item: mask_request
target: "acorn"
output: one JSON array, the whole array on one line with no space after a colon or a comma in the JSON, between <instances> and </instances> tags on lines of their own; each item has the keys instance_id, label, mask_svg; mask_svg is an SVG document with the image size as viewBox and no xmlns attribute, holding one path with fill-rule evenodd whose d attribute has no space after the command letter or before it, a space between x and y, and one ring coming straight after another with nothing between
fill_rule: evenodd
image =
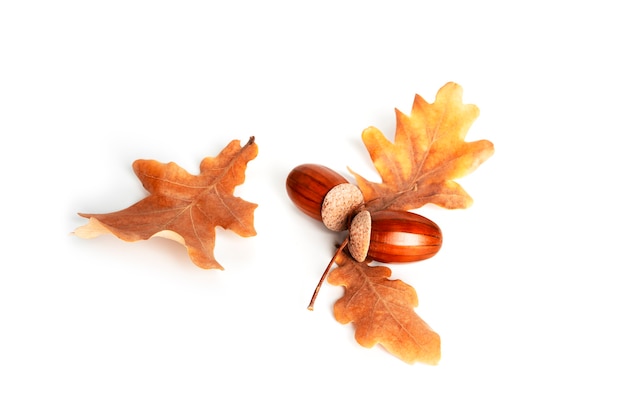
<instances>
[{"instance_id":1,"label":"acorn","mask_svg":"<svg viewBox=\"0 0 626 418\"><path fill-rule=\"evenodd\" d=\"M335 231L347 230L351 218L356 209L364 204L364 198L359 188L351 183L338 173L331 169L317 164L304 164L294 168L289 174L286 181L286 187L288 195L294 204L307 215L322 222L329 229Z\"/></svg>"},{"instance_id":2,"label":"acorn","mask_svg":"<svg viewBox=\"0 0 626 418\"><path fill-rule=\"evenodd\" d=\"M350 226L348 245L349 252L356 261L363 262L366 258L385 263L401 263L425 260L435 255L442 246L442 233L437 224L425 217L412 212L392 210L383 210L371 213L365 210L355 215Z\"/></svg>"}]
</instances>

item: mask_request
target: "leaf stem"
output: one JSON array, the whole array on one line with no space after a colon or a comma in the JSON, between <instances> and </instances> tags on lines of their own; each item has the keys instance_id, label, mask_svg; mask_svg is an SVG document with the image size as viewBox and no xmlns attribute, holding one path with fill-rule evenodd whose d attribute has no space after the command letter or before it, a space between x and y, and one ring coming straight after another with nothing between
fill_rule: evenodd
<instances>
[{"instance_id":1,"label":"leaf stem","mask_svg":"<svg viewBox=\"0 0 626 418\"><path fill-rule=\"evenodd\" d=\"M318 283L313 294L308 307L308 310L313 311L315 301L322 285L338 255L341 253L348 243L348 237L347 237L338 248L330 261Z\"/></svg>"}]
</instances>

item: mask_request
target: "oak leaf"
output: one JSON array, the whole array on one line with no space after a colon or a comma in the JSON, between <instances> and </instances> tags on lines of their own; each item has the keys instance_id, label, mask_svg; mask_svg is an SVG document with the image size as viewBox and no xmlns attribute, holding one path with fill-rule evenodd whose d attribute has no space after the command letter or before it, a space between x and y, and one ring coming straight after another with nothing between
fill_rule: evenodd
<instances>
[{"instance_id":1,"label":"oak leaf","mask_svg":"<svg viewBox=\"0 0 626 418\"><path fill-rule=\"evenodd\" d=\"M152 160L138 160L133 163L134 172L150 195L125 209L107 214L78 214L89 219L89 223L75 229L74 234L82 238L91 238L104 234L110 233L125 241L145 240L157 236L175 240L185 246L192 261L199 267L209 269L223 269L214 256L215 230L217 226L233 231L244 238L256 235L254 224L254 214L257 204L248 202L233 195L235 187L244 182L247 163L257 157L258 149L253 137L242 147L239 140L233 140L215 157L206 157L200 162L200 175L192 175L173 162L165 164Z\"/></svg>"},{"instance_id":2,"label":"oak leaf","mask_svg":"<svg viewBox=\"0 0 626 418\"><path fill-rule=\"evenodd\" d=\"M334 285L345 286L345 295L334 304L334 314L337 321L343 324L353 322L355 327L355 337L358 343L369 349L378 343L391 353L408 363L420 362L428 364L437 364L440 358L440 337L413 310L418 304L417 294L411 286L399 280L389 280L392 271L386 266L370 266L364 262L359 263L349 256L341 252L335 260L338 265L329 275L328 282Z\"/></svg>"},{"instance_id":3,"label":"oak leaf","mask_svg":"<svg viewBox=\"0 0 626 418\"><path fill-rule=\"evenodd\" d=\"M469 174L493 154L494 150L493 144L487 140L466 142L465 137L471 125L479 115L479 109L474 105L462 103L462 87L451 82L443 86L438 92L434 103L429 104L420 96L416 94L410 115L406 115L396 109L396 131L394 141L390 141L375 127L366 128L362 134L362 139L381 178L383 183L372 182L351 171L368 204L370 210L388 209L407 210L416 209L427 203L432 203L448 209L465 208L471 205L472 199L464 189L453 180Z\"/></svg>"}]
</instances>

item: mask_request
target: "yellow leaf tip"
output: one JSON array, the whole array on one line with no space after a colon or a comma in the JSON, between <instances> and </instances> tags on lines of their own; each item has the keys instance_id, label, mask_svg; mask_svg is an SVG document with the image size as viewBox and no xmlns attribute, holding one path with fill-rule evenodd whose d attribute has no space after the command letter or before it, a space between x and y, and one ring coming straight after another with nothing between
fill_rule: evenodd
<instances>
[{"instance_id":1,"label":"yellow leaf tip","mask_svg":"<svg viewBox=\"0 0 626 418\"><path fill-rule=\"evenodd\" d=\"M112 233L109 229L95 218L86 216L81 214L81 216L88 217L89 219L88 223L78 227L73 231L73 235L85 239L91 239L99 236L105 234Z\"/></svg>"}]
</instances>

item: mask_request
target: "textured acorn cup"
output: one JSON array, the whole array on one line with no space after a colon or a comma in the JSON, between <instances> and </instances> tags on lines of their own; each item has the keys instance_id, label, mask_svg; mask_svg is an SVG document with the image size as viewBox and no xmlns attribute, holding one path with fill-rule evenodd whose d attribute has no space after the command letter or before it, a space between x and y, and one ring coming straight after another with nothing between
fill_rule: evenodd
<instances>
[{"instance_id":1,"label":"textured acorn cup","mask_svg":"<svg viewBox=\"0 0 626 418\"><path fill-rule=\"evenodd\" d=\"M348 248L353 258L358 261L363 261L368 257L376 261L387 263L399 263L420 261L432 257L440 250L442 243L442 236L440 228L431 220L415 213L403 211L385 210L371 213L364 211L358 213L354 218L350 227Z\"/></svg>"},{"instance_id":2,"label":"textured acorn cup","mask_svg":"<svg viewBox=\"0 0 626 418\"><path fill-rule=\"evenodd\" d=\"M351 218L355 210L364 203L364 198L362 193L358 187L350 183L343 183L332 188L326 195L322 204L321 213L322 221L327 228L334 231L342 231L347 229Z\"/></svg>"},{"instance_id":3,"label":"textured acorn cup","mask_svg":"<svg viewBox=\"0 0 626 418\"><path fill-rule=\"evenodd\" d=\"M356 214L352 220L349 231L348 251L356 261L361 262L365 260L368 254L370 244L372 225L372 218L370 212L365 210Z\"/></svg>"}]
</instances>

